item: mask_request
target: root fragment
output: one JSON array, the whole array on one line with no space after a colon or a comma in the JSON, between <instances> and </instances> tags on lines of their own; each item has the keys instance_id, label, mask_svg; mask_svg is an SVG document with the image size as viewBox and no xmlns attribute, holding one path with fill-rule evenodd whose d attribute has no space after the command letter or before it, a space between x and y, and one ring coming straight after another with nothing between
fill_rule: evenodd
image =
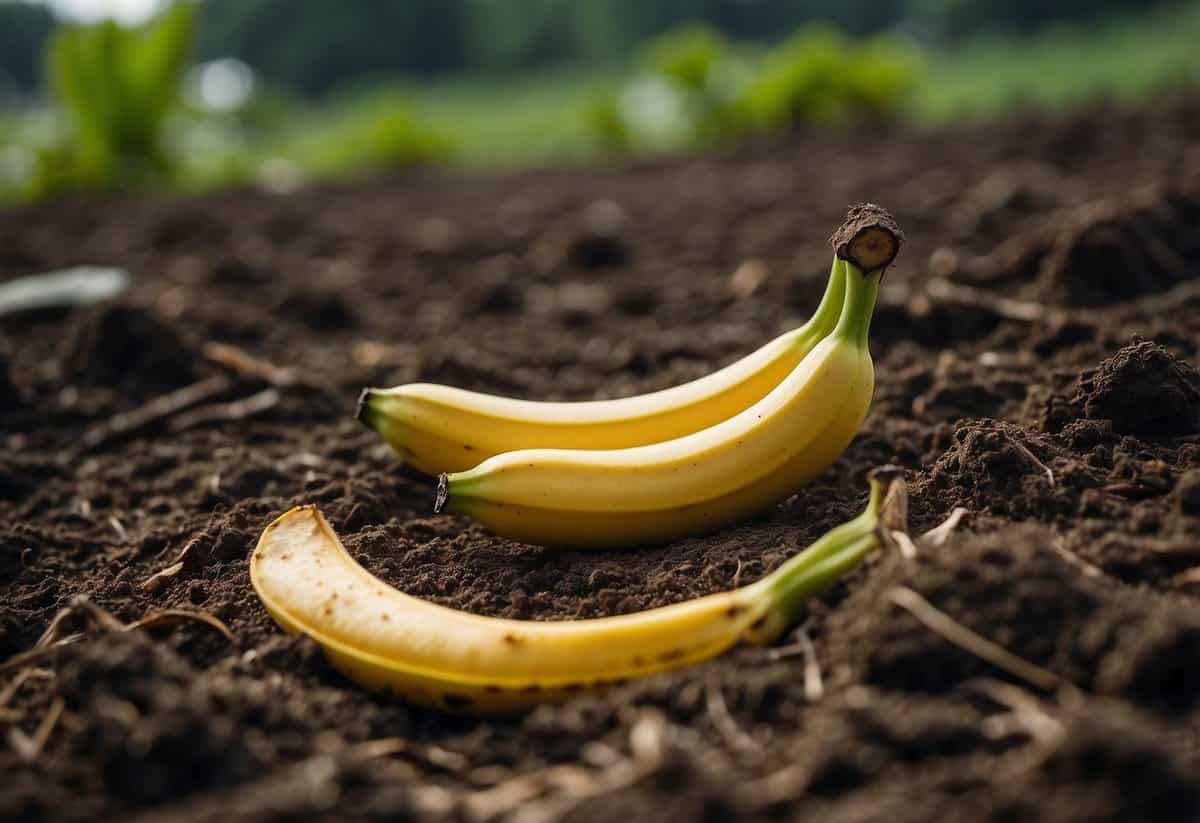
<instances>
[{"instance_id":1,"label":"root fragment","mask_svg":"<svg viewBox=\"0 0 1200 823\"><path fill-rule=\"evenodd\" d=\"M1064 729L1063 724L1043 706L1043 702L1018 686L989 678L981 678L964 685L1010 710L1008 714L990 718L989 722L985 721L984 734L991 739L1003 738L1014 731L1024 732L1039 742L1056 745L1061 739Z\"/></svg>"},{"instance_id":2,"label":"root fragment","mask_svg":"<svg viewBox=\"0 0 1200 823\"><path fill-rule=\"evenodd\" d=\"M128 533L122 522L115 516L110 516L108 521L121 542L124 543L128 541Z\"/></svg>"},{"instance_id":3,"label":"root fragment","mask_svg":"<svg viewBox=\"0 0 1200 823\"><path fill-rule=\"evenodd\" d=\"M107 632L125 632L146 628L186 622L196 622L210 627L231 642L235 642L235 637L224 623L211 614L179 609L168 609L145 616L129 624L124 624L108 612L84 597L75 597L70 607L61 611L54 619L38 643L32 648L17 654L0 663L0 674L12 670L23 670L55 652L59 648L82 641L88 636L82 631L57 639L51 639L65 618L73 614L82 614L91 620L94 625ZM6 699L11 698L9 691L14 690L11 684L4 692Z\"/></svg>"},{"instance_id":4,"label":"root fragment","mask_svg":"<svg viewBox=\"0 0 1200 823\"><path fill-rule=\"evenodd\" d=\"M706 685L706 708L711 722L728 746L736 752L747 754L755 754L761 751L757 742L744 731L740 727L730 713L720 684L716 682L715 676L709 676Z\"/></svg>"},{"instance_id":5,"label":"root fragment","mask_svg":"<svg viewBox=\"0 0 1200 823\"><path fill-rule=\"evenodd\" d=\"M152 628L160 626L192 622L207 626L215 631L231 643L236 643L235 637L226 624L210 613L176 609L167 609L141 618L124 627L122 631L129 631Z\"/></svg>"},{"instance_id":6,"label":"root fragment","mask_svg":"<svg viewBox=\"0 0 1200 823\"><path fill-rule=\"evenodd\" d=\"M60 697L56 697L47 713L43 717L33 735L29 737L15 727L10 729L9 738L10 744L19 757L27 763L33 763L39 759L63 713L65 708L65 701Z\"/></svg>"},{"instance_id":7,"label":"root fragment","mask_svg":"<svg viewBox=\"0 0 1200 823\"><path fill-rule=\"evenodd\" d=\"M906 532L898 530L888 531L888 537L896 546L902 557L908 560L915 560L918 555L917 547Z\"/></svg>"},{"instance_id":8,"label":"root fragment","mask_svg":"<svg viewBox=\"0 0 1200 823\"><path fill-rule=\"evenodd\" d=\"M1023 444L1013 438L1009 438L1009 442L1031 463L1045 473L1048 482L1051 487L1056 486L1056 480L1053 471L1038 458Z\"/></svg>"},{"instance_id":9,"label":"root fragment","mask_svg":"<svg viewBox=\"0 0 1200 823\"><path fill-rule=\"evenodd\" d=\"M999 645L966 627L935 607L914 590L903 586L897 586L890 590L888 596L891 601L907 611L927 628L939 635L947 641L1019 679L1023 680L1044 691L1051 691L1070 684L1058 675L1021 658Z\"/></svg>"},{"instance_id":10,"label":"root fragment","mask_svg":"<svg viewBox=\"0 0 1200 823\"><path fill-rule=\"evenodd\" d=\"M219 374L161 396L131 411L117 415L85 432L82 438L82 444L85 450L94 450L117 438L135 433L201 404L214 399L230 391L235 383L229 378Z\"/></svg>"},{"instance_id":11,"label":"root fragment","mask_svg":"<svg viewBox=\"0 0 1200 823\"><path fill-rule=\"evenodd\" d=\"M967 508L959 506L954 509L945 521L928 531L919 538L918 543L935 548L943 545L958 526L962 519L970 513Z\"/></svg>"},{"instance_id":12,"label":"root fragment","mask_svg":"<svg viewBox=\"0 0 1200 823\"><path fill-rule=\"evenodd\" d=\"M181 560L155 573L141 583L140 587L145 591L153 593L161 589L167 582L180 574L184 568L184 562Z\"/></svg>"},{"instance_id":13,"label":"root fragment","mask_svg":"<svg viewBox=\"0 0 1200 823\"><path fill-rule=\"evenodd\" d=\"M512 778L488 789L469 794L462 805L466 820L480 823L504 818L513 823L550 823L561 818L581 803L593 797L627 788L655 771L661 765L666 722L657 712L643 711L630 730L631 757L621 758L598 771L567 765L554 766L544 770Z\"/></svg>"},{"instance_id":14,"label":"root fragment","mask_svg":"<svg viewBox=\"0 0 1200 823\"><path fill-rule=\"evenodd\" d=\"M281 396L275 388L269 388L250 396L230 403L208 405L178 416L171 421L168 427L171 432L178 432L204 425L216 423L235 422L259 415L275 407L281 401Z\"/></svg>"},{"instance_id":15,"label":"root fragment","mask_svg":"<svg viewBox=\"0 0 1200 823\"><path fill-rule=\"evenodd\" d=\"M798 641L804 657L804 689L806 699L813 703L821 700L824 694L822 674L814 645L805 627L801 626L797 633Z\"/></svg>"},{"instance_id":16,"label":"root fragment","mask_svg":"<svg viewBox=\"0 0 1200 823\"><path fill-rule=\"evenodd\" d=\"M1047 321L1051 323L1062 323L1066 317L1060 312L1038 303L1017 300L999 295L977 288L952 282L941 277L929 280L925 289L929 298L937 302L948 303L974 308L980 308L1004 319L1028 323Z\"/></svg>"},{"instance_id":17,"label":"root fragment","mask_svg":"<svg viewBox=\"0 0 1200 823\"><path fill-rule=\"evenodd\" d=\"M1065 561L1079 569L1087 577L1101 577L1105 574L1099 567L1085 560L1075 553L1069 550L1066 546L1063 538L1058 537L1051 544L1051 549Z\"/></svg>"},{"instance_id":18,"label":"root fragment","mask_svg":"<svg viewBox=\"0 0 1200 823\"><path fill-rule=\"evenodd\" d=\"M295 385L299 382L299 377L295 369L278 366L264 359L253 356L241 348L230 344L212 341L203 346L203 355L210 361L241 377L260 380L276 388L282 388Z\"/></svg>"},{"instance_id":19,"label":"root fragment","mask_svg":"<svg viewBox=\"0 0 1200 823\"><path fill-rule=\"evenodd\" d=\"M16 669L20 669L30 666L51 655L60 648L77 642L83 639L85 635L81 633L76 633L62 638L44 646L34 648L17 654L0 663L0 674Z\"/></svg>"}]
</instances>

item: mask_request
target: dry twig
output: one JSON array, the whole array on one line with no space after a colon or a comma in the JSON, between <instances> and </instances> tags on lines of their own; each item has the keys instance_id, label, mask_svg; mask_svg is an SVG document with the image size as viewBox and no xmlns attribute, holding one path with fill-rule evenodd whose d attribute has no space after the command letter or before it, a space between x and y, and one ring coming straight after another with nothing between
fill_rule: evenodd
<instances>
[{"instance_id":1,"label":"dry twig","mask_svg":"<svg viewBox=\"0 0 1200 823\"><path fill-rule=\"evenodd\" d=\"M913 560L917 558L918 554L917 546L915 544L906 532L899 530L887 531L887 535L897 548L901 555L907 560Z\"/></svg>"},{"instance_id":2,"label":"dry twig","mask_svg":"<svg viewBox=\"0 0 1200 823\"><path fill-rule=\"evenodd\" d=\"M937 526L929 530L918 539L918 544L934 547L939 547L945 543L964 517L969 514L969 510L960 506L954 509L946 520Z\"/></svg>"},{"instance_id":3,"label":"dry twig","mask_svg":"<svg viewBox=\"0 0 1200 823\"><path fill-rule=\"evenodd\" d=\"M1047 477L1049 485L1053 487L1056 483L1055 475L1051 469L1038 458L1023 444L1013 438L1008 439L1016 449L1034 465L1043 471Z\"/></svg>"},{"instance_id":4,"label":"dry twig","mask_svg":"<svg viewBox=\"0 0 1200 823\"><path fill-rule=\"evenodd\" d=\"M708 715L715 728L730 748L737 752L745 754L757 754L762 750L755 740L742 730L730 713L721 686L711 673L706 682L706 706Z\"/></svg>"},{"instance_id":5,"label":"dry twig","mask_svg":"<svg viewBox=\"0 0 1200 823\"><path fill-rule=\"evenodd\" d=\"M197 382L156 398L132 411L117 415L85 432L81 441L85 450L93 450L115 438L134 433L203 403L210 401L231 390L234 384L229 377L218 375Z\"/></svg>"},{"instance_id":6,"label":"dry twig","mask_svg":"<svg viewBox=\"0 0 1200 823\"><path fill-rule=\"evenodd\" d=\"M804 689L806 698L811 702L817 702L821 700L824 694L822 674L814 645L809 637L806 627L802 625L797 631L798 643L801 647L804 658Z\"/></svg>"},{"instance_id":7,"label":"dry twig","mask_svg":"<svg viewBox=\"0 0 1200 823\"><path fill-rule=\"evenodd\" d=\"M951 643L1013 676L1023 680L1040 689L1050 691L1069 684L1058 675L1019 657L1001 646L971 630L935 607L913 589L898 585L889 591L889 600L907 611L927 628Z\"/></svg>"},{"instance_id":8,"label":"dry twig","mask_svg":"<svg viewBox=\"0 0 1200 823\"><path fill-rule=\"evenodd\" d=\"M179 575L184 570L184 562L180 560L155 573L143 581L139 586L144 590L150 592L155 592L162 588L169 580Z\"/></svg>"},{"instance_id":9,"label":"dry twig","mask_svg":"<svg viewBox=\"0 0 1200 823\"><path fill-rule=\"evenodd\" d=\"M167 425L170 431L177 432L203 425L214 423L237 422L263 413L275 407L282 400L279 392L272 387L249 396L229 403L206 405L176 417Z\"/></svg>"},{"instance_id":10,"label":"dry twig","mask_svg":"<svg viewBox=\"0 0 1200 823\"><path fill-rule=\"evenodd\" d=\"M153 628L158 626L192 622L200 623L211 628L220 634L231 643L236 643L235 636L225 623L209 613L178 609L167 609L143 617L123 627L122 631Z\"/></svg>"},{"instance_id":11,"label":"dry twig","mask_svg":"<svg viewBox=\"0 0 1200 823\"><path fill-rule=\"evenodd\" d=\"M1062 738L1063 724L1048 711L1040 700L1016 685L989 678L982 678L966 682L964 686L984 695L994 702L1009 709L1009 714L990 718L983 730L990 739L998 739L1017 731L1026 733L1040 742L1055 743Z\"/></svg>"},{"instance_id":12,"label":"dry twig","mask_svg":"<svg viewBox=\"0 0 1200 823\"><path fill-rule=\"evenodd\" d=\"M1044 319L1050 322L1061 322L1063 316L1060 311L1046 307L1040 303L1016 300L966 285L958 284L942 278L928 280L926 288L928 296L935 301L951 303L977 308L981 308L1005 319L1023 322L1036 322Z\"/></svg>"},{"instance_id":13,"label":"dry twig","mask_svg":"<svg viewBox=\"0 0 1200 823\"><path fill-rule=\"evenodd\" d=\"M49 656L62 647L78 642L84 638L84 633L76 633L62 638L47 645L33 648L16 654L0 663L0 674L16 669L20 669L31 666L44 658Z\"/></svg>"},{"instance_id":14,"label":"dry twig","mask_svg":"<svg viewBox=\"0 0 1200 823\"><path fill-rule=\"evenodd\" d=\"M1086 577L1100 577L1105 574L1100 568L1084 559L1066 548L1065 541L1062 537L1056 537L1051 543L1051 549L1064 560L1079 569Z\"/></svg>"},{"instance_id":15,"label":"dry twig","mask_svg":"<svg viewBox=\"0 0 1200 823\"><path fill-rule=\"evenodd\" d=\"M241 348L227 343L209 342L204 345L203 354L210 361L244 378L257 379L279 388L288 387L299 383L299 375L295 369L280 367L264 359L253 356Z\"/></svg>"}]
</instances>

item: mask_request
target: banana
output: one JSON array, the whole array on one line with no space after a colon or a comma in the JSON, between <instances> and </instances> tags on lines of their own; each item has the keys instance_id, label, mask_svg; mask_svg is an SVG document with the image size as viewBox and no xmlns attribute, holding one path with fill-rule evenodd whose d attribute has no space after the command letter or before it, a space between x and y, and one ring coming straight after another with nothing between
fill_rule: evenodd
<instances>
[{"instance_id":1,"label":"banana","mask_svg":"<svg viewBox=\"0 0 1200 823\"><path fill-rule=\"evenodd\" d=\"M377 432L414 468L432 475L469 469L497 453L532 448L612 449L631 447L669 440L699 431L737 414L765 396L834 329L843 303L845 274L842 261L835 257L825 293L809 323L778 337L742 359L698 380L649 394L606 401L566 402L538 402L506 398L433 384L408 384L389 389L365 389L359 401L359 419Z\"/></svg>"},{"instance_id":2,"label":"banana","mask_svg":"<svg viewBox=\"0 0 1200 823\"><path fill-rule=\"evenodd\" d=\"M867 338L882 270L866 272L847 260L844 305L837 327L765 397L731 418L688 436L640 447L604 451L543 449L516 451L492 457L471 470L445 475L439 485L438 506L470 516L498 534L534 543L580 547L649 544L710 531L769 508L791 495L836 459L849 444L868 411L875 378Z\"/></svg>"},{"instance_id":3,"label":"banana","mask_svg":"<svg viewBox=\"0 0 1200 823\"><path fill-rule=\"evenodd\" d=\"M413 598L381 582L353 560L321 513L312 505L292 509L266 527L250 560L250 576L254 589L271 616L287 631L309 635L323 648L332 665L362 686L422 705L471 714L503 714L710 658L740 641L766 643L776 638L795 620L808 597L840 578L879 545L883 483L894 469L873 473L868 507L859 517L834 529L760 581L731 591L629 615L576 621L521 621L477 616Z\"/></svg>"}]
</instances>

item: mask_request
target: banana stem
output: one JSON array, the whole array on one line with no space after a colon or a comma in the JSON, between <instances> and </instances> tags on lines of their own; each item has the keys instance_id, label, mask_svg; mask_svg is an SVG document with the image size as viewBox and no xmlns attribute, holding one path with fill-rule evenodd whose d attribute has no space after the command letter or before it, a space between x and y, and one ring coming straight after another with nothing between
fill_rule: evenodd
<instances>
[{"instance_id":1,"label":"banana stem","mask_svg":"<svg viewBox=\"0 0 1200 823\"><path fill-rule=\"evenodd\" d=\"M810 332L805 338L822 339L833 331L837 325L845 303L846 279L845 262L835 256L826 289L818 306L805 327Z\"/></svg>"},{"instance_id":2,"label":"banana stem","mask_svg":"<svg viewBox=\"0 0 1200 823\"><path fill-rule=\"evenodd\" d=\"M812 595L834 583L880 544L878 529L879 516L884 497L884 486L880 480L872 478L870 482L870 497L866 510L855 519L832 530L772 573L750 587L758 590L752 596L761 597L770 604L766 610L767 620L747 637L754 642L763 643L772 641L794 622L805 603Z\"/></svg>"},{"instance_id":3,"label":"banana stem","mask_svg":"<svg viewBox=\"0 0 1200 823\"><path fill-rule=\"evenodd\" d=\"M866 347L870 325L877 299L882 270L875 270L865 273L853 263L842 261L846 271L844 305L834 335L850 340L860 347Z\"/></svg>"}]
</instances>

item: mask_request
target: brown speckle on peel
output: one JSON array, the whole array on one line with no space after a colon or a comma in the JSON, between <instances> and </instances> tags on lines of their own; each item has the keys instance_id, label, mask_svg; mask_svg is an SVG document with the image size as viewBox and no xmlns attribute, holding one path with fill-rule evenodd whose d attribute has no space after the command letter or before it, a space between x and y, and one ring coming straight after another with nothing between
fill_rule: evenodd
<instances>
[{"instance_id":1,"label":"brown speckle on peel","mask_svg":"<svg viewBox=\"0 0 1200 823\"><path fill-rule=\"evenodd\" d=\"M383 622L390 622L390 615L386 613L381 613L380 618Z\"/></svg>"},{"instance_id":2,"label":"brown speckle on peel","mask_svg":"<svg viewBox=\"0 0 1200 823\"><path fill-rule=\"evenodd\" d=\"M509 632L504 635L503 639L506 644L513 647L520 646L525 642L523 638L515 633Z\"/></svg>"},{"instance_id":3,"label":"brown speckle on peel","mask_svg":"<svg viewBox=\"0 0 1200 823\"><path fill-rule=\"evenodd\" d=\"M674 649L663 652L658 655L658 660L662 662L671 662L681 660L685 655L684 649Z\"/></svg>"},{"instance_id":4,"label":"brown speckle on peel","mask_svg":"<svg viewBox=\"0 0 1200 823\"><path fill-rule=\"evenodd\" d=\"M755 620L749 627L750 631L754 631L762 628L765 623L767 619L767 615L764 614Z\"/></svg>"},{"instance_id":5,"label":"brown speckle on peel","mask_svg":"<svg viewBox=\"0 0 1200 823\"><path fill-rule=\"evenodd\" d=\"M734 604L726 609L725 616L730 619L735 618L741 614L747 609L743 606Z\"/></svg>"},{"instance_id":6,"label":"brown speckle on peel","mask_svg":"<svg viewBox=\"0 0 1200 823\"><path fill-rule=\"evenodd\" d=\"M632 659L632 663L634 666L639 668L645 666L647 661L644 657L639 655L635 655Z\"/></svg>"},{"instance_id":7,"label":"brown speckle on peel","mask_svg":"<svg viewBox=\"0 0 1200 823\"><path fill-rule=\"evenodd\" d=\"M857 266L865 272L884 269L894 261L904 240L904 235L891 213L882 207L871 203L863 203L851 207L844 221L829 239L838 257Z\"/></svg>"}]
</instances>

